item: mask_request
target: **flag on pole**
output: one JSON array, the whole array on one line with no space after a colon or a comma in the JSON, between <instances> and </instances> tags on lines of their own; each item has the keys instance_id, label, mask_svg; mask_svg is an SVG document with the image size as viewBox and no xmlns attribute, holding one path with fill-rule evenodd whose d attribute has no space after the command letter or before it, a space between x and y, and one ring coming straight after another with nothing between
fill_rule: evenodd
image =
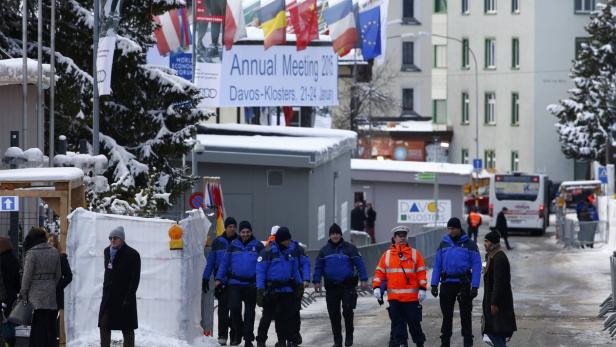
<instances>
[{"instance_id":1,"label":"flag on pole","mask_svg":"<svg viewBox=\"0 0 616 347\"><path fill-rule=\"evenodd\" d=\"M328 25L333 44L334 51L340 56L346 55L356 44L358 37L355 22L352 0L342 0L342 1L326 9L324 15L326 21Z\"/></svg>"},{"instance_id":2,"label":"flag on pole","mask_svg":"<svg viewBox=\"0 0 616 347\"><path fill-rule=\"evenodd\" d=\"M380 7L376 6L359 12L358 20L361 42L362 55L365 60L373 59L381 54L381 36L380 29L381 31L380 16Z\"/></svg>"},{"instance_id":3,"label":"flag on pole","mask_svg":"<svg viewBox=\"0 0 616 347\"><path fill-rule=\"evenodd\" d=\"M222 195L221 187L219 183L211 182L207 182L204 194L204 206L211 208L215 207L217 212L216 219L216 236L221 236L224 232L224 211Z\"/></svg>"},{"instance_id":4,"label":"flag on pole","mask_svg":"<svg viewBox=\"0 0 616 347\"><path fill-rule=\"evenodd\" d=\"M266 49L274 45L284 44L286 41L286 23L285 0L272 0L266 3L267 0L261 0L259 12L259 20L264 33L264 47Z\"/></svg>"},{"instance_id":5,"label":"flag on pole","mask_svg":"<svg viewBox=\"0 0 616 347\"><path fill-rule=\"evenodd\" d=\"M231 49L232 45L240 39L247 36L244 17L243 13L242 0L227 0L224 29L224 44L227 50Z\"/></svg>"},{"instance_id":6,"label":"flag on pole","mask_svg":"<svg viewBox=\"0 0 616 347\"><path fill-rule=\"evenodd\" d=\"M157 47L160 54L164 56L173 51L177 50L181 47L188 47L190 44L190 33L187 14L184 8L184 15L180 16L178 10L174 9L154 18L154 21L160 26L154 32L157 43Z\"/></svg>"},{"instance_id":7,"label":"flag on pole","mask_svg":"<svg viewBox=\"0 0 616 347\"><path fill-rule=\"evenodd\" d=\"M178 10L178 14L180 25L180 35L181 33L180 41L180 45L183 50L188 50L191 44L192 39L192 35L189 21L187 8L183 7Z\"/></svg>"},{"instance_id":8,"label":"flag on pole","mask_svg":"<svg viewBox=\"0 0 616 347\"><path fill-rule=\"evenodd\" d=\"M292 24L294 32L296 36L296 46L298 51L305 49L311 41L318 38L318 27L317 4L317 0L306 0L298 4L296 1L289 9L291 24Z\"/></svg>"}]
</instances>

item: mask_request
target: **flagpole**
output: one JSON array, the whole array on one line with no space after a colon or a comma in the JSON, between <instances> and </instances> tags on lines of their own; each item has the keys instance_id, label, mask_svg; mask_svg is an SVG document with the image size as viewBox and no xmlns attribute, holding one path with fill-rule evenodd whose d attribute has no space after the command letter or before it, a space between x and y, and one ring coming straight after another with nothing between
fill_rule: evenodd
<instances>
[{"instance_id":1,"label":"flagpole","mask_svg":"<svg viewBox=\"0 0 616 347\"><path fill-rule=\"evenodd\" d=\"M93 124L92 129L93 133L92 144L92 155L98 155L100 151L99 144L99 95L98 87L97 68L98 43L99 37L99 13L100 5L99 0L94 0L94 25L93 32L94 30L93 45L93 120L92 118Z\"/></svg>"}]
</instances>

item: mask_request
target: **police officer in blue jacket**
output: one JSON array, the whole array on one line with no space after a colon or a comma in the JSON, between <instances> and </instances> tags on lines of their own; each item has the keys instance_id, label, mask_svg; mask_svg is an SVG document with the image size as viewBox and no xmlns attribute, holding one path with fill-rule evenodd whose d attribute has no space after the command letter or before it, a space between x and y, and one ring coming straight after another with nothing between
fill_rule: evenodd
<instances>
[{"instance_id":1,"label":"police officer in blue jacket","mask_svg":"<svg viewBox=\"0 0 616 347\"><path fill-rule=\"evenodd\" d=\"M310 258L306 256L304 248L296 240L292 240L288 251L297 259L299 272L303 281L303 285L297 286L295 287L294 296L294 301L293 330L294 331L292 340L295 344L300 345L302 344L302 337L300 332L301 328L301 316L300 318L301 305L304 289L308 287L310 283ZM279 330L278 323L275 327Z\"/></svg>"},{"instance_id":2,"label":"police officer in blue jacket","mask_svg":"<svg viewBox=\"0 0 616 347\"><path fill-rule=\"evenodd\" d=\"M342 347L342 340L340 307L342 303L342 313L345 325L345 346L353 346L353 314L357 301L357 292L356 288L358 280L356 273L358 272L362 287L367 287L368 278L364 262L356 247L342 238L342 229L335 223L330 226L328 243L321 249L315 262L313 281L316 291L321 290L321 280L323 276L326 293L326 302L334 339L334 347Z\"/></svg>"},{"instance_id":3,"label":"police officer in blue jacket","mask_svg":"<svg viewBox=\"0 0 616 347\"><path fill-rule=\"evenodd\" d=\"M213 240L210 252L207 257L207 262L204 270L202 282L202 291L206 294L209 290L209 280L212 275L216 275L229 246L232 241L237 238L236 231L237 221L232 217L227 217L224 223L225 229L225 233ZM218 301L218 343L223 346L226 345L228 331L230 327L230 323L228 294L228 290L222 283L216 287L214 294ZM240 337L240 331L236 332L231 326L230 336L231 344L237 342Z\"/></svg>"},{"instance_id":4,"label":"police officer in blue jacket","mask_svg":"<svg viewBox=\"0 0 616 347\"><path fill-rule=\"evenodd\" d=\"M449 347L452 333L452 325L454 306L457 298L459 304L463 339L465 347L473 345L472 322L472 300L477 296L482 267L480 254L477 245L461 230L461 221L454 216L447 223L448 234L444 236L436 252L435 257L431 283L431 291L434 298L439 295L438 285L441 284L440 293L440 305L443 317L441 329L441 347Z\"/></svg>"},{"instance_id":5,"label":"police officer in blue jacket","mask_svg":"<svg viewBox=\"0 0 616 347\"><path fill-rule=\"evenodd\" d=\"M293 256L291 247L291 234L288 228L281 226L276 233L275 243L270 243L260 254L256 265L257 304L263 307L262 317L258 328L257 347L265 347L269 325L273 316L278 326L277 333L278 341L275 347L293 347L297 346L293 338L294 329L293 325L294 305L294 292L296 287L302 285L302 279L299 271L297 258Z\"/></svg>"},{"instance_id":6,"label":"police officer in blue jacket","mask_svg":"<svg viewBox=\"0 0 616 347\"><path fill-rule=\"evenodd\" d=\"M231 243L227 251L226 255L223 259L217 273L216 280L217 286L224 284L228 285L229 297L229 302L231 313L231 322L234 331L242 334L245 342L245 347L252 347L254 338L254 328L256 297L256 267L257 259L260 253L264 248L263 244L253 236L251 224L247 221L241 221L239 225L239 238L234 239ZM244 317L242 326L242 301L244 304ZM231 345L240 341L234 340Z\"/></svg>"}]
</instances>

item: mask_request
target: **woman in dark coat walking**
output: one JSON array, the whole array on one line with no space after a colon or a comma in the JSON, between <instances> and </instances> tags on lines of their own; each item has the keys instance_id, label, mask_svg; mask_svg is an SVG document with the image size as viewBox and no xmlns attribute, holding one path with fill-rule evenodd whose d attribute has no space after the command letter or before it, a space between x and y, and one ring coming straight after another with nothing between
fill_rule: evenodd
<instances>
[{"instance_id":1,"label":"woman in dark coat walking","mask_svg":"<svg viewBox=\"0 0 616 347\"><path fill-rule=\"evenodd\" d=\"M25 244L27 245L25 257L23 275L21 285L20 296L31 303L34 309L29 344L32 347L44 346L49 347L57 346L57 317L56 286L61 276L60 257L58 251L48 245L46 232L43 228L34 227L28 233Z\"/></svg>"},{"instance_id":2,"label":"woman in dark coat walking","mask_svg":"<svg viewBox=\"0 0 616 347\"><path fill-rule=\"evenodd\" d=\"M136 294L140 279L141 264L139 253L125 243L125 235L123 227L119 227L111 231L109 236L110 244L104 251L104 264L105 270L102 297L99 314L99 323L101 343L102 347L110 346L110 340L111 330L121 330L124 338L124 347L134 346L134 330L138 328L138 324Z\"/></svg>"},{"instance_id":3,"label":"woman in dark coat walking","mask_svg":"<svg viewBox=\"0 0 616 347\"><path fill-rule=\"evenodd\" d=\"M56 300L59 311L64 309L64 290L72 281L72 271L66 253L61 253L59 247L59 242L57 234L49 234L47 241L49 245L57 249L60 255L61 272L61 276L60 280L57 284L56 291ZM63 319L59 319L58 326L58 334L61 345L65 343L64 323Z\"/></svg>"},{"instance_id":4,"label":"woman in dark coat walking","mask_svg":"<svg viewBox=\"0 0 616 347\"><path fill-rule=\"evenodd\" d=\"M7 317L12 306L16 299L21 287L20 267L19 262L13 250L11 241L6 237L0 237L0 266L4 285L6 289L6 300L2 303L6 306L5 310L5 314ZM7 321L2 324L2 334L9 347L13 347L16 345L15 324L11 322Z\"/></svg>"},{"instance_id":5,"label":"woman in dark coat walking","mask_svg":"<svg viewBox=\"0 0 616 347\"><path fill-rule=\"evenodd\" d=\"M500 241L500 236L498 232L493 231L486 234L484 244L486 251L486 267L484 275L484 289L482 327L483 334L487 334L495 347L503 347L517 329L513 304L513 299L511 285L511 278L509 261L504 251L501 250Z\"/></svg>"}]
</instances>

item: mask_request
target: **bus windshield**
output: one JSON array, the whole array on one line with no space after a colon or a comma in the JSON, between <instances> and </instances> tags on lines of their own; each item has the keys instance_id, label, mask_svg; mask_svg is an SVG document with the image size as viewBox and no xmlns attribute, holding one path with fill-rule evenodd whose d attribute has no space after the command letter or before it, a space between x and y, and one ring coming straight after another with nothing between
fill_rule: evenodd
<instances>
[{"instance_id":1,"label":"bus windshield","mask_svg":"<svg viewBox=\"0 0 616 347\"><path fill-rule=\"evenodd\" d=\"M496 199L501 200L513 200L536 201L540 188L540 181L539 176L521 176L497 175L495 178L495 191Z\"/></svg>"}]
</instances>

